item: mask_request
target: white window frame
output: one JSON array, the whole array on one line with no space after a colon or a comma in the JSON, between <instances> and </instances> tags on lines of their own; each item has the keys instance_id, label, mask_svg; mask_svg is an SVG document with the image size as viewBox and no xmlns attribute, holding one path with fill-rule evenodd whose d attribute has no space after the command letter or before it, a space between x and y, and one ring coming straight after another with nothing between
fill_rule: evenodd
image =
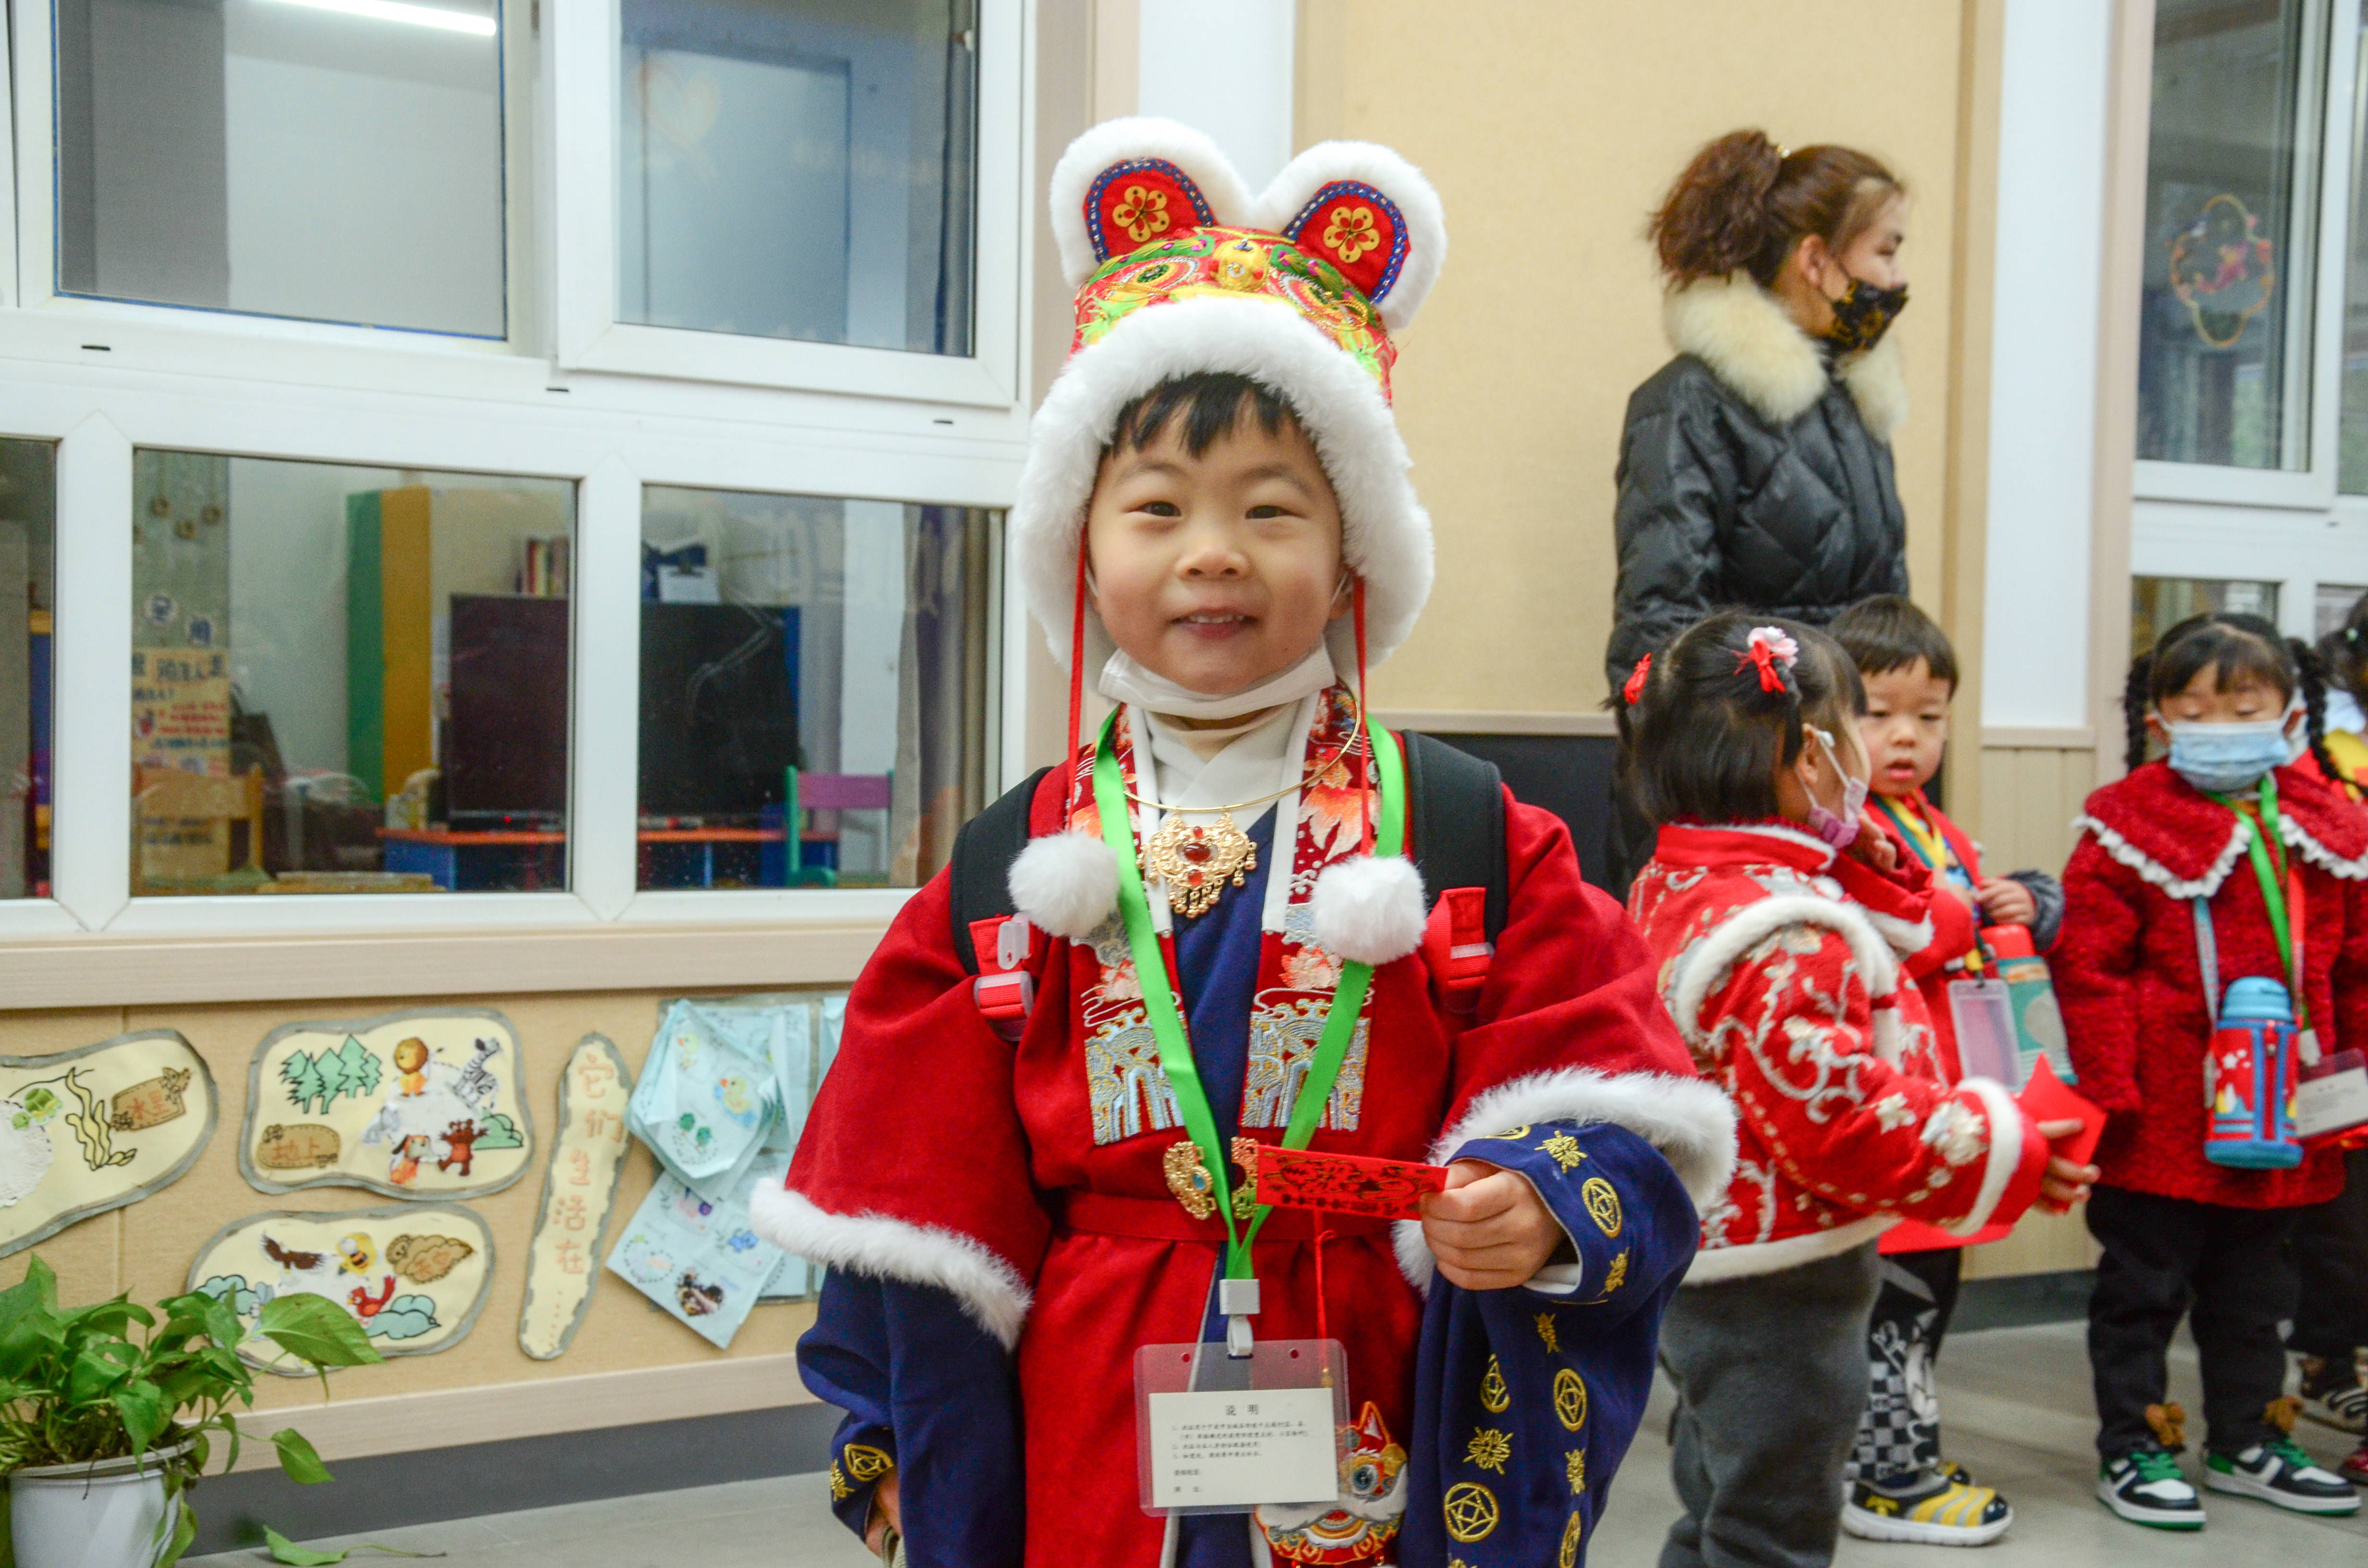
<instances>
[{"instance_id":1,"label":"white window frame","mask_svg":"<svg viewBox=\"0 0 2368 1568\"><path fill-rule=\"evenodd\" d=\"M546 30L553 93L548 140L556 158L556 358L564 368L583 371L612 371L984 406L1008 406L1020 392L1019 233L1027 228L1025 200L1011 199L1023 183L1022 0L978 0L975 266L973 355L958 357L642 325L617 321L617 135L620 98L620 0L570 0L567 26Z\"/></svg>"},{"instance_id":2,"label":"white window frame","mask_svg":"<svg viewBox=\"0 0 2368 1568\"><path fill-rule=\"evenodd\" d=\"M556 38L614 42L586 26L596 6L555 0L542 6L543 54L505 51L510 339L506 343L57 296L52 289L50 0L17 0L17 58L0 74L0 118L13 106L18 156L0 157L0 210L14 208L24 240L11 266L0 221L0 436L57 442L57 559L51 896L0 901L0 939L126 938L127 962L159 940L767 926L842 936L878 927L912 889L636 890L639 555L644 484L1008 509L1025 452L1021 279L1030 275L1033 227L1022 222L1021 151L1033 88L1033 10L1016 0L984 0L981 60L980 338L1003 334L1008 383L996 398L939 396L912 379L873 396L859 384L791 389L618 372L566 374L529 349L543 329L552 186L547 119L525 134L533 95L521 89L521 58L549 69ZM131 897L131 682L133 454L137 449L567 481L575 486L568 886L564 892ZM990 642L989 785L1019 768L1025 636L1017 585L997 561L989 599L1003 618ZM529 0L503 0L513 39L528 38Z\"/></svg>"},{"instance_id":3,"label":"white window frame","mask_svg":"<svg viewBox=\"0 0 2368 1568\"><path fill-rule=\"evenodd\" d=\"M2145 460L2135 463L2131 567L2132 575L2277 582L2282 631L2309 638L2318 583L2368 583L2368 495L2346 495L2338 491L2345 298L2354 189L2363 120L2359 94L2362 0L2338 0L2315 6L2303 53L2305 90L2297 95L2298 112L2317 116L2318 125L2297 127L2298 142L2317 142L2317 158L2297 160L2296 187L2316 184L2317 200L2309 210L2313 270L2292 286L2309 289L2302 324L2309 344L2306 469L2281 471Z\"/></svg>"}]
</instances>

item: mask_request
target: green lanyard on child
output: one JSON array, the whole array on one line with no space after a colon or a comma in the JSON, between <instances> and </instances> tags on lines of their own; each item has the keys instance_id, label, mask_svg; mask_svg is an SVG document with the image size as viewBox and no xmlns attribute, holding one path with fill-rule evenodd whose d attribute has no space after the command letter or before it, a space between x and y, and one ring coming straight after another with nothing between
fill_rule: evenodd
<instances>
[{"instance_id":1,"label":"green lanyard on child","mask_svg":"<svg viewBox=\"0 0 2368 1568\"><path fill-rule=\"evenodd\" d=\"M1161 1066L1180 1110L1187 1132L1201 1152L1227 1237L1225 1278L1254 1278L1251 1244L1271 1208L1259 1203L1247 1227L1237 1231L1232 1209L1228 1153L1217 1136L1213 1114L1195 1064L1157 934L1153 926L1137 857L1133 826L1114 748L1115 710L1101 733L1094 762L1093 789L1103 836L1120 864L1120 908ZM1343 1063L1372 977L1371 964L1344 961L1316 1051L1295 1098L1281 1146L1303 1150L1310 1142ZM1374 853L1385 857L1400 853L1404 835L1403 759L1371 716L1361 716L1377 768L1379 799Z\"/></svg>"},{"instance_id":2,"label":"green lanyard on child","mask_svg":"<svg viewBox=\"0 0 2368 1568\"><path fill-rule=\"evenodd\" d=\"M2226 794L2214 796L2246 819L2249 826L2248 854L2260 889L2279 954L2292 987L2297 1027L2306 1029L2311 1026L2296 947L2301 934L2292 928L2286 889L2292 884L2297 906L2302 901L2281 841L2281 823L2273 774L2265 773L2260 780L2258 814L2248 803Z\"/></svg>"}]
</instances>

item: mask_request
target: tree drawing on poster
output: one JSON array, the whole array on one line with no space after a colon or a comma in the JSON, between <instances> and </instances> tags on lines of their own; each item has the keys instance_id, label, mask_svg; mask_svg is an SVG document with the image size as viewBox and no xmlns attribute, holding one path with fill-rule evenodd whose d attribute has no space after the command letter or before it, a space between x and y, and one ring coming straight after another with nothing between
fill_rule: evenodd
<instances>
[{"instance_id":1,"label":"tree drawing on poster","mask_svg":"<svg viewBox=\"0 0 2368 1568\"><path fill-rule=\"evenodd\" d=\"M521 1177L532 1158L532 1134L521 1091L520 1056L516 1033L504 1017L487 1009L414 1010L352 1023L297 1023L275 1029L259 1044L250 1070L250 1094L240 1142L241 1173L260 1191L283 1192L317 1185L355 1186L403 1199L478 1196L500 1190Z\"/></svg>"},{"instance_id":2,"label":"tree drawing on poster","mask_svg":"<svg viewBox=\"0 0 2368 1568\"><path fill-rule=\"evenodd\" d=\"M382 1075L377 1058L367 1050L357 1037L348 1034L339 1048L312 1055L300 1050L290 1053L281 1067L279 1075L300 1112L317 1100L323 1113L341 1095L358 1099L376 1090Z\"/></svg>"}]
</instances>

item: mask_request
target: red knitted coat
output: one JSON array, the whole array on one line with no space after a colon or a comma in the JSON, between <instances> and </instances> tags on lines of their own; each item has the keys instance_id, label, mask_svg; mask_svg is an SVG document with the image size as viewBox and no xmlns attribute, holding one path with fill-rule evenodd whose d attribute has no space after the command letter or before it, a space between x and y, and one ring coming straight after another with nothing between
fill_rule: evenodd
<instances>
[{"instance_id":1,"label":"red knitted coat","mask_svg":"<svg viewBox=\"0 0 2368 1568\"><path fill-rule=\"evenodd\" d=\"M1702 1074L1726 1089L1737 1109L1737 1162L1726 1195L1704 1206L1702 1248L1687 1278L1691 1285L1785 1269L1849 1250L1908 1215L1970 1235L1993 1218L2010 1221L2036 1198L2048 1148L2002 1085L1983 1079L1944 1086L1920 995L1902 976L1900 957L1931 942L1929 872L1918 863L1887 880L1786 824L1756 823L1710 827L1667 824L1631 892L1630 910L1657 961L1657 985Z\"/></svg>"},{"instance_id":2,"label":"red knitted coat","mask_svg":"<svg viewBox=\"0 0 2368 1568\"><path fill-rule=\"evenodd\" d=\"M2112 1115L2096 1156L2107 1186L2235 1207L2278 1208L2325 1201L2343 1188L2342 1159L2332 1151L2315 1152L2290 1171L2250 1171L2214 1165L2204 1159L2203 1058L2209 1028L2191 900L2210 899L2223 987L2240 975L2282 976L2282 966L2258 881L2248 861L2251 827L2231 808L2198 792L2158 761L2092 793L2077 825L2083 831L2063 877L2067 903L2062 932L2048 957L2082 1094ZM2283 837L2301 869L2305 996L2323 1049L2368 1048L2368 815L2315 778L2290 767L2275 772Z\"/></svg>"}]
</instances>

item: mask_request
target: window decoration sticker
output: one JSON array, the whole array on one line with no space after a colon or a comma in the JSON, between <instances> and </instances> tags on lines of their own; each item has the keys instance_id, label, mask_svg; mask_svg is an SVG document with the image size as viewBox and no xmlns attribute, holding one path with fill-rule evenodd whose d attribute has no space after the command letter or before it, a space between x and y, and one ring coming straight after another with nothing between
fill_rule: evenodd
<instances>
[{"instance_id":1,"label":"window decoration sticker","mask_svg":"<svg viewBox=\"0 0 2368 1568\"><path fill-rule=\"evenodd\" d=\"M222 1229L199 1249L189 1273L188 1289L230 1301L247 1334L236 1348L242 1358L262 1369L294 1376L313 1376L312 1369L252 1333L262 1306L281 1296L303 1292L325 1297L352 1314L377 1350L386 1357L431 1354L450 1348L469 1334L487 1297L494 1262L492 1233L472 1211L456 1205L405 1203L363 1210L266 1212L239 1220Z\"/></svg>"},{"instance_id":2,"label":"window decoration sticker","mask_svg":"<svg viewBox=\"0 0 2368 1568\"><path fill-rule=\"evenodd\" d=\"M2212 197L2189 223L2177 232L2169 241L2169 280L2174 295L2189 308L2197 335L2212 348L2234 347L2250 319L2267 307L2273 295L2276 280L2271 241L2260 233L2259 218L2233 195L2224 193Z\"/></svg>"},{"instance_id":3,"label":"window decoration sticker","mask_svg":"<svg viewBox=\"0 0 2368 1568\"><path fill-rule=\"evenodd\" d=\"M589 1033L575 1046L560 1081L558 1122L528 1259L526 1290L518 1330L521 1347L529 1358L546 1360L564 1355L587 1311L598 1278L598 1266L625 1156L631 1147L623 1118L632 1081L619 1049L604 1036Z\"/></svg>"},{"instance_id":4,"label":"window decoration sticker","mask_svg":"<svg viewBox=\"0 0 2368 1568\"><path fill-rule=\"evenodd\" d=\"M141 1200L180 1178L194 1164L212 1136L218 1101L209 1068L184 1037L171 1029L130 1033L57 1054L0 1057L0 1257L31 1246L82 1219Z\"/></svg>"},{"instance_id":5,"label":"window decoration sticker","mask_svg":"<svg viewBox=\"0 0 2368 1568\"><path fill-rule=\"evenodd\" d=\"M523 1176L533 1156L530 1119L521 1088L519 1043L509 1021L492 1010L447 1008L402 1012L355 1022L300 1022L278 1028L260 1043L253 1060L239 1150L241 1172L257 1190L278 1194L317 1186L359 1187L393 1198L426 1199L483 1196L502 1190Z\"/></svg>"}]
</instances>

